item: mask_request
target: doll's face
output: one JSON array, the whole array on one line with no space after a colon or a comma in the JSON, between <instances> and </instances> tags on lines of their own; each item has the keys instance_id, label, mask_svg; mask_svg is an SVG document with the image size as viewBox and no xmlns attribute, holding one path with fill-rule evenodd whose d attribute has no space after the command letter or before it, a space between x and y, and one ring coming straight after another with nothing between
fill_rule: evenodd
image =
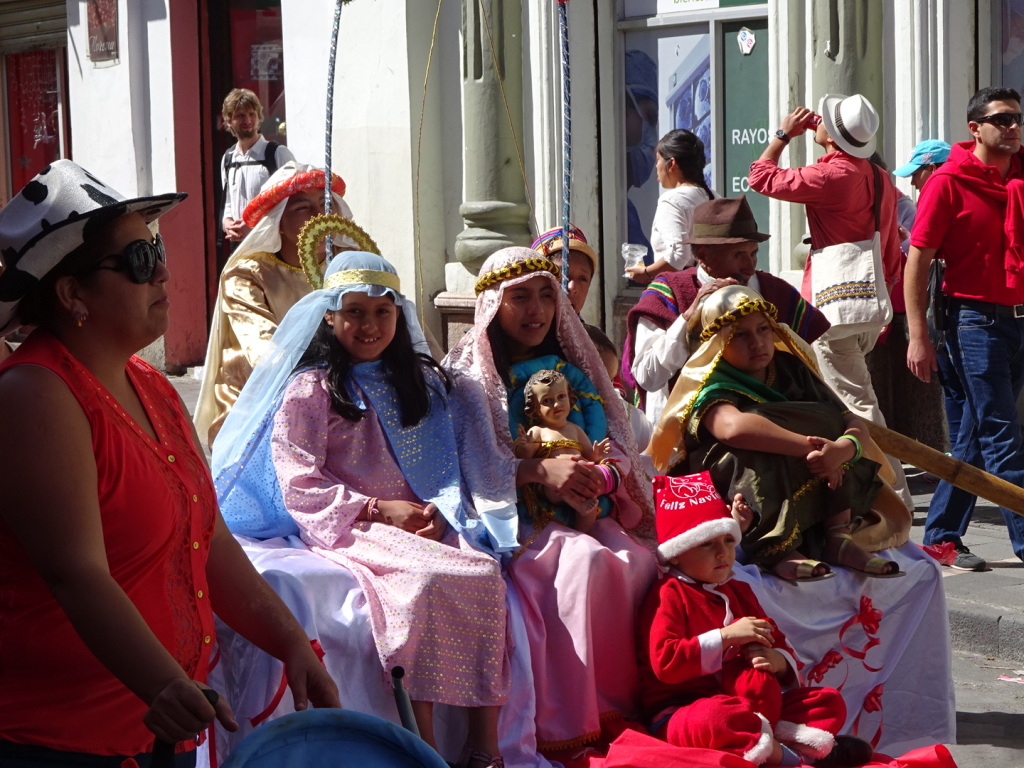
<instances>
[{"instance_id":1,"label":"doll's face","mask_svg":"<svg viewBox=\"0 0 1024 768\"><path fill-rule=\"evenodd\" d=\"M671 564L691 579L704 583L722 583L730 577L736 554L736 540L732 534L722 534L692 548L669 560Z\"/></svg>"},{"instance_id":2,"label":"doll's face","mask_svg":"<svg viewBox=\"0 0 1024 768\"><path fill-rule=\"evenodd\" d=\"M567 381L565 379L549 384L538 383L534 385L533 392L536 399L535 418L538 423L546 427L563 428L567 422L571 407L571 400Z\"/></svg>"},{"instance_id":3,"label":"doll's face","mask_svg":"<svg viewBox=\"0 0 1024 768\"><path fill-rule=\"evenodd\" d=\"M775 337L772 327L764 313L756 312L742 318L735 323L731 338L723 353L723 359L739 370L764 382L766 369L773 359L775 350L774 345Z\"/></svg>"}]
</instances>

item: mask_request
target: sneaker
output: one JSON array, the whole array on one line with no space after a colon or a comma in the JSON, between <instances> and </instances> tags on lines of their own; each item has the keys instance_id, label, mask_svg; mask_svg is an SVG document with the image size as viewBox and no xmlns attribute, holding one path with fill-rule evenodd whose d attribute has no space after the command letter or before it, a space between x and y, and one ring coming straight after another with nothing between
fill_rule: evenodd
<instances>
[{"instance_id":1,"label":"sneaker","mask_svg":"<svg viewBox=\"0 0 1024 768\"><path fill-rule=\"evenodd\" d=\"M987 564L985 560L974 554L965 546L961 544L955 548L957 553L951 565L952 568L967 571L981 571L986 570Z\"/></svg>"}]
</instances>

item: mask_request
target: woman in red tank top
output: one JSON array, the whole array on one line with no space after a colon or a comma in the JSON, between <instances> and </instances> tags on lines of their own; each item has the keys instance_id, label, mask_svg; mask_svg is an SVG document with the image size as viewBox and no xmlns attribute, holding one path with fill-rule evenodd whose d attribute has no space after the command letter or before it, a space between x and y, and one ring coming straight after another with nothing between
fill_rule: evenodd
<instances>
[{"instance_id":1,"label":"woman in red tank top","mask_svg":"<svg viewBox=\"0 0 1024 768\"><path fill-rule=\"evenodd\" d=\"M213 613L265 650L283 660L297 705L340 706L335 687L309 645L304 631L253 568L221 521L209 472L179 397L165 377L135 355L165 333L169 324L168 271L162 243L146 226L186 197L174 194L128 200L70 161L57 161L35 178L0 213L0 250L6 270L0 275L0 336L26 324L36 328L16 352L0 364L0 439L7 448L0 474L0 678L0 763L6 766L103 765L119 766L130 757L145 765L156 743L175 745L175 765L192 765L198 735L216 718L231 730L235 725L229 703L203 694L215 633Z\"/></svg>"}]
</instances>

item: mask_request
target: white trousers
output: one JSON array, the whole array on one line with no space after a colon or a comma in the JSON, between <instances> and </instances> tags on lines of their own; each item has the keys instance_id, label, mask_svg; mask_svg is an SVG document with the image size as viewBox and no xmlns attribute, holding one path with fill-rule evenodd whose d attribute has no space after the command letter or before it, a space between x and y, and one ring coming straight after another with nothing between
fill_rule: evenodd
<instances>
[{"instance_id":1,"label":"white trousers","mask_svg":"<svg viewBox=\"0 0 1024 768\"><path fill-rule=\"evenodd\" d=\"M827 333L812 344L823 379L841 399L854 415L885 426L886 422L874 391L865 356L874 346L882 329L829 340ZM894 489L909 509L914 510L914 504L901 463L890 455L889 460L895 474Z\"/></svg>"}]
</instances>

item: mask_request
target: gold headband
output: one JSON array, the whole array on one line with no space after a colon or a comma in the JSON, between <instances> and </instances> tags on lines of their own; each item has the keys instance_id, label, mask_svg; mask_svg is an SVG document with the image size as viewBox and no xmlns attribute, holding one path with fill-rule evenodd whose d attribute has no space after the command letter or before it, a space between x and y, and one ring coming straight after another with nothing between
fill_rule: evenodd
<instances>
[{"instance_id":1,"label":"gold headband","mask_svg":"<svg viewBox=\"0 0 1024 768\"><path fill-rule=\"evenodd\" d=\"M400 293L400 281L397 275L386 271L366 269L354 269L336 272L326 277L324 281L324 289L331 289L346 285L357 284L375 285L391 289Z\"/></svg>"},{"instance_id":2,"label":"gold headband","mask_svg":"<svg viewBox=\"0 0 1024 768\"><path fill-rule=\"evenodd\" d=\"M723 328L736 322L740 319L756 312L763 312L773 318L777 318L777 310L775 306L763 299L756 299L742 298L735 308L718 317L704 328L699 337L701 343L709 340Z\"/></svg>"},{"instance_id":3,"label":"gold headband","mask_svg":"<svg viewBox=\"0 0 1024 768\"><path fill-rule=\"evenodd\" d=\"M556 278L560 278L561 272L559 267L547 258L539 257L531 257L484 274L479 277L475 287L475 291L477 295L496 284L509 279L533 272L545 271L553 274Z\"/></svg>"}]
</instances>

